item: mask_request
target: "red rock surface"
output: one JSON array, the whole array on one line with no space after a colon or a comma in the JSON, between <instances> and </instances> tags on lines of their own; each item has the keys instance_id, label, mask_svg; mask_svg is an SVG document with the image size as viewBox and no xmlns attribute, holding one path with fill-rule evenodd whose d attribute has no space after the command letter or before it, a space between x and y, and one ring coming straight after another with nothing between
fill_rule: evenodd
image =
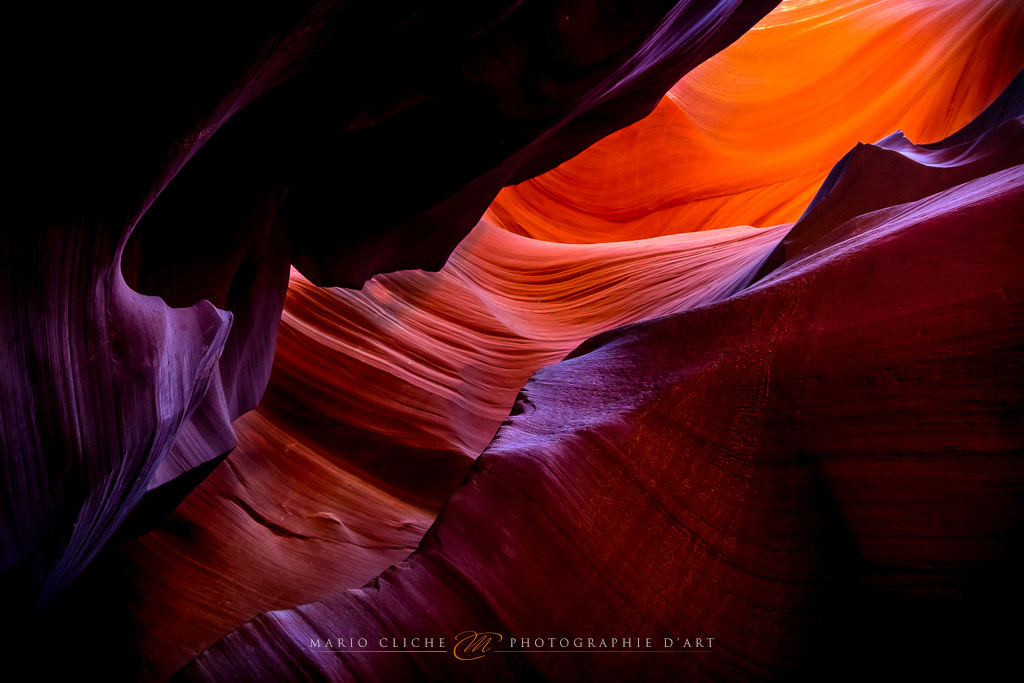
<instances>
[{"instance_id":1,"label":"red rock surface","mask_svg":"<svg viewBox=\"0 0 1024 683\"><path fill-rule=\"evenodd\" d=\"M872 0L844 0L824 2L786 2L728 49L681 78L646 120L610 135L552 171L502 191L490 209L491 220L511 231L554 242L600 242L744 225L764 227L798 219L837 160L859 142L875 142L899 129L918 144L938 141L969 122L1006 87L1024 63L1024 15L1020 3L929 0L922 2L876 2Z\"/></svg>"},{"instance_id":2,"label":"red rock surface","mask_svg":"<svg viewBox=\"0 0 1024 683\"><path fill-rule=\"evenodd\" d=\"M1018 154L1006 168L912 202L867 212L833 225L805 254L731 299L599 335L584 343L565 360L538 371L522 389L510 416L440 515L418 551L365 587L333 599L262 616L225 638L184 671L187 679L228 680L254 672L284 680L532 679L609 680L752 680L850 675L807 655L836 635L824 626L855 611L835 604L860 592L952 608L938 623L949 630L938 642L977 645L999 631L997 617L1010 618L1010 604L985 603L983 623L960 624L959 599L1015 589L1004 564L1020 549L1024 383L1024 286L1018 266L1024 251L1024 171ZM510 638L582 636L714 637L712 651L632 654L509 651ZM401 654L376 646L381 638L449 637L466 630L502 633L503 643L476 661L461 661L450 652ZM862 676L904 646L904 656L921 656L911 637L896 645L844 644L839 650L862 658L852 670ZM929 188L930 174L899 172L884 164L869 165L860 180ZM943 660L914 662L918 672L956 672L966 658L949 654ZM365 638L371 646L313 647L313 640ZM996 671L1007 660L997 656L980 663L967 656L973 671Z\"/></svg>"},{"instance_id":3,"label":"red rock surface","mask_svg":"<svg viewBox=\"0 0 1024 683\"><path fill-rule=\"evenodd\" d=\"M295 277L285 315L275 376L258 418L246 418L257 444L267 438L287 449L295 467L277 467L277 448L243 445L245 463L235 468L251 482L263 480L244 501L260 513L250 520L222 488L238 489L234 472L221 471L175 514L179 523L219 530L242 523L253 531L244 535L210 534L200 548L173 525L131 547L132 559L148 568L138 579L146 595L136 613L143 624L165 614L201 614L175 642L209 643L216 632L257 612L316 599L362 583L415 548L421 533L508 411L517 390L535 369L560 358L582 339L604 329L709 303L745 281L744 269L763 252L749 250L730 236L757 233L736 229L601 245L561 245L501 236L484 220L439 274L409 273L376 278L361 293L315 289ZM631 140L662 140L661 149L616 147L624 156L619 175L593 176L619 198L644 182L682 172L664 159L686 154L691 141L660 137L658 112L611 138L635 133ZM325 504L320 490L333 490L334 483L302 474L308 467L318 472L326 461L363 480L419 507L405 526L386 513L376 525L363 511ZM920 173L917 185L895 184L917 197L942 188L926 178L968 178L1006 163L1020 152L997 142L911 166ZM328 549L321 541L275 538L273 560L266 561L261 518L306 535L305 517L328 512L342 520L353 514L369 539ZM805 99L824 121L803 148L807 152L840 134L856 139L885 131L842 99L820 101ZM955 70L977 68L954 51L937 52L924 80L950 97L957 96ZM874 110L895 125L940 130L919 109L899 120L900 95L891 92ZM542 219L559 229L586 230L561 210L575 205L568 191L547 197ZM888 181L861 177L860 193L846 201L850 211L866 211L880 205L871 193ZM909 7L909 20L873 30L892 39L913 36L926 17ZM757 37L806 31L809 8L801 8L802 21L780 21L773 14ZM978 30L967 7L963 24L946 25L945 44L962 44ZM965 97L938 111L943 118L955 107L958 123L988 102ZM668 233L687 229L667 210L641 217ZM607 139L539 180L555 177L608 146ZM180 576L181 560L198 555L204 558L196 570L202 581ZM747 37L700 69L722 61L736 65L735 48L751 54ZM825 24L823 42L852 27L834 21ZM635 220L616 222L623 235L644 230ZM906 97L920 88L908 80L895 86ZM310 571L310 545L315 545L319 568ZM210 603L206 590L232 598ZM824 20L842 12L823 4ZM777 240L780 227L756 240ZM846 20L869 24L862 12ZM787 83L780 74L763 81ZM994 29L1013 31L1012 21ZM167 631L153 630L153 642Z\"/></svg>"},{"instance_id":4,"label":"red rock surface","mask_svg":"<svg viewBox=\"0 0 1024 683\"><path fill-rule=\"evenodd\" d=\"M722 298L746 281L787 230L743 228L605 245L561 245L530 240L480 223L439 274L411 272L378 277L360 291L318 288L294 273L280 333L274 372L261 408L235 422L240 447L175 512L168 523L123 550L133 564L132 581L141 588L135 618L154 629L136 637L166 661L172 653L158 644L171 640L182 648L179 660L261 611L315 600L364 583L414 550L438 511L507 415L519 389L537 368L558 360L593 333L646 317L668 314Z\"/></svg>"},{"instance_id":5,"label":"red rock surface","mask_svg":"<svg viewBox=\"0 0 1024 683\"><path fill-rule=\"evenodd\" d=\"M13 44L35 60L11 85L15 110L13 220L0 229L3 435L0 529L0 593L14 615L49 602L85 567L85 574L31 622L13 651L55 677L92 669L110 677L163 679L258 612L326 601L260 618L220 643L186 672L194 678L298 678L320 666L332 678L651 678L869 678L891 656L900 675L982 675L1004 660L952 656L1011 645L991 624L1021 602L1011 579L1021 562L1020 232L1021 92L1016 86L962 131L935 144L986 106L1024 64L1021 6L1016 2L790 2L673 87L678 76L732 40L774 3L482 3L471 10L352 2L303 7L146 10L127 33L101 13L34 18ZM714 653L546 654L452 660L452 628L495 629L509 637L678 635L716 637ZM445 655L311 654L304 636L447 636ZM290 260L316 282L358 285L375 272L412 267L436 269L380 275L358 291L319 288L287 265ZM42 654L52 634L79 633L61 659ZM195 486L199 486L154 532L95 556L154 525ZM410 562L373 578L413 552L443 505L446 511ZM652 115L584 150L588 144L640 117L671 87ZM588 342L567 361L557 363L585 338L660 315Z\"/></svg>"},{"instance_id":6,"label":"red rock surface","mask_svg":"<svg viewBox=\"0 0 1024 683\"><path fill-rule=\"evenodd\" d=\"M323 282L359 286L377 272L420 267L439 268L503 184L554 165L606 134L643 116L682 74L735 39L775 4L773 0L730 0L698 8L686 3L643 3L623 9L586 3L484 3L459 12L445 4L411 8L337 2L237 13L236 6L199 12L195 22L189 7L143 9L115 23L104 12L18 13L13 20L23 29L10 46L31 64L11 81L11 101L24 102L10 128L20 132L10 162L17 170L11 226L3 231L4 266L12 281L3 293L8 362L3 395L13 408L5 428L2 579L28 608L43 607L88 563L134 510L139 517L128 526L141 529L175 503L234 445L230 422L254 407L266 386L289 260ZM199 322L168 322L189 314Z\"/></svg>"},{"instance_id":7,"label":"red rock surface","mask_svg":"<svg viewBox=\"0 0 1024 683\"><path fill-rule=\"evenodd\" d=\"M13 113L9 218L2 231L4 354L0 587L14 615L43 610L105 546L153 526L220 461L236 442L231 422L255 406L267 384L290 261L319 282L359 286L375 273L405 268L439 268L502 186L550 168L606 134L644 116L681 75L734 40L776 4L775 0L725 0L711 4L657 2L622 5L567 2L387 5L371 2L281 3L264 8L183 4L127 12L26 8L11 15L14 74L4 88Z\"/></svg>"}]
</instances>

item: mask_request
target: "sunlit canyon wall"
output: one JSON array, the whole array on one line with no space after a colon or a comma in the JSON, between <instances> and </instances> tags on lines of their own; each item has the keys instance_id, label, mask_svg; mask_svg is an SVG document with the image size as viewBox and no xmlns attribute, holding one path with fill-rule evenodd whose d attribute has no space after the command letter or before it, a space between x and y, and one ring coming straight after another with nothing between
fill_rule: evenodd
<instances>
[{"instance_id":1,"label":"sunlit canyon wall","mask_svg":"<svg viewBox=\"0 0 1024 683\"><path fill-rule=\"evenodd\" d=\"M213 13L201 27L177 11L139 17L139 35L104 36L106 16L67 17L25 76L25 130L13 220L4 226L3 495L3 597L27 629L13 650L43 671L94 669L121 678L244 679L666 680L861 679L891 660L893 676L995 672L1011 636L994 623L1020 603L1022 452L1022 86L1024 8L1015 2L800 2L770 3L483 3L474 10L331 3L252 14ZM468 629L515 637L712 636L715 647L699 652L493 652L468 663L452 656L454 636ZM311 649L313 639L400 638L448 637L446 653ZM78 632L68 657L46 660L47 638Z\"/></svg>"}]
</instances>

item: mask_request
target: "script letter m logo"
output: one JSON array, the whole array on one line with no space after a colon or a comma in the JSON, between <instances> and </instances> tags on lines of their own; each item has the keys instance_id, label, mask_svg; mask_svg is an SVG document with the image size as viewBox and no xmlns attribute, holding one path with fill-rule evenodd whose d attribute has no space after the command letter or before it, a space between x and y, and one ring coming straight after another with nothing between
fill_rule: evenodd
<instances>
[{"instance_id":1,"label":"script letter m logo","mask_svg":"<svg viewBox=\"0 0 1024 683\"><path fill-rule=\"evenodd\" d=\"M470 661L481 658L492 648L492 644L503 641L503 635L495 632L465 631L456 636L452 655L463 661Z\"/></svg>"}]
</instances>

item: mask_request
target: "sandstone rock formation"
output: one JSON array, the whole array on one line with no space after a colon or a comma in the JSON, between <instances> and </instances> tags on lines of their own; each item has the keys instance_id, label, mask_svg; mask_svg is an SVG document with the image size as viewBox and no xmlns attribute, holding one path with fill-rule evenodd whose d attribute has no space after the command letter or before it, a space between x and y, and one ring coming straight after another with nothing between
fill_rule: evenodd
<instances>
[{"instance_id":1,"label":"sandstone rock formation","mask_svg":"<svg viewBox=\"0 0 1024 683\"><path fill-rule=\"evenodd\" d=\"M1010 636L988 626L1019 605L1021 491L1021 76L1002 92L1024 63L1024 12L1017 2L813 2L760 0L698 2L529 2L461 6L356 2L146 8L125 20L101 11L23 11L15 16L10 208L0 234L0 444L0 597L25 637L4 644L45 675L94 670L112 678L165 680L198 655L182 677L217 679L658 679L867 678L891 654L906 675L994 673L1001 659L953 655L1008 645ZM453 657L452 638L466 629L522 637L714 637L713 652L496 652L468 663ZM350 643L355 639L448 637L443 653L369 652ZM315 637L350 638L348 651L313 651ZM76 633L59 658L46 654L59 633Z\"/></svg>"}]
</instances>

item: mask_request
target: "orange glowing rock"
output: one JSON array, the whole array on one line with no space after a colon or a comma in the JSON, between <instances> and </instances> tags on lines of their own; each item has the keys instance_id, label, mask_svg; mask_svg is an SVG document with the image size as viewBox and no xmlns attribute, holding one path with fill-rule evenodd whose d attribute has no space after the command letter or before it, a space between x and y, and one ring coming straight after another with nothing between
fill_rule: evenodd
<instances>
[{"instance_id":1,"label":"orange glowing rock","mask_svg":"<svg viewBox=\"0 0 1024 683\"><path fill-rule=\"evenodd\" d=\"M698 67L676 84L651 116L604 139L548 173L503 190L489 210L489 220L508 230L544 240L566 242L605 242L741 225L766 226L797 220L834 163L858 142L874 142L899 129L918 144L940 140L967 123L1003 90L1024 64L1024 4L999 0L974 0L878 3L873 0L844 0L837 2L785 2L730 47Z\"/></svg>"},{"instance_id":2,"label":"orange glowing rock","mask_svg":"<svg viewBox=\"0 0 1024 683\"><path fill-rule=\"evenodd\" d=\"M405 272L376 277L360 291L315 287L294 271L281 325L274 371L262 406L235 423L239 447L179 508L164 526L126 547L142 596L134 612L145 622L159 615L164 624L151 637L203 647L255 614L323 598L344 588L360 585L413 551L438 511L506 417L521 386L540 367L561 359L582 341L603 330L721 300L745 284L790 227L742 228L599 245L567 245L536 241L480 223L440 273ZM183 665L185 652L160 651L159 661Z\"/></svg>"},{"instance_id":3,"label":"orange glowing rock","mask_svg":"<svg viewBox=\"0 0 1024 683\"><path fill-rule=\"evenodd\" d=\"M523 458L545 452L545 434L531 444L528 394L508 417L517 393L534 372L565 357L583 340L630 323L691 311L685 321L724 320L757 344L778 319L737 315L729 302L693 315L743 288L808 205L829 170L857 141L877 141L900 127L916 142L934 141L956 130L984 108L1024 64L1024 7L1014 2L857 2L786 2L741 40L679 82L648 118L603 140L548 173L504 190L439 273L407 271L376 277L359 291L318 288L293 271L269 387L260 408L234 422L239 446L160 528L119 550L124 572L139 595L131 601L135 649L160 679L226 633L261 612L334 597L368 581L415 550L432 521L505 420L521 431ZM608 429L613 450L644 431L628 421L635 378L619 377L618 414L603 414L597 385L568 383L550 388L578 453L591 449L585 425L570 424L568 405L587 407L580 417ZM690 335L654 349L637 340L630 351L654 369L652 387L688 347ZM872 532L890 518L858 514L856 498L872 487L838 464L832 472L858 524ZM716 386L693 380L715 406L723 426L734 402ZM772 471L764 475L806 509L808 490ZM571 469L549 480L552 487L575 485L584 465L565 450ZM800 289L791 283L745 303L768 299L785 312L785 294ZM428 591L382 605L398 611L435 597ZM687 584L697 596L718 590L714 573ZM753 360L736 382L745 398L759 366ZM448 590L430 570L415 570L421 587ZM680 383L669 390L699 413L703 405ZM696 484L679 479L696 506L708 503ZM714 625L743 632L742 610ZM557 499L552 505L582 527L590 523ZM648 451L660 459L674 452L649 435ZM787 509L774 508L761 532L789 518ZM257 642L253 629L273 618L264 618L229 642ZM360 619L359 596L345 595L347 614ZM608 534L602 518L591 540L614 545ZM731 674L746 665L734 657L718 670ZM602 514L621 507L617 498L600 501ZM726 352L708 342L702 349L712 360ZM746 503L733 495L734 508L712 510L732 516ZM1008 207L1019 198L1019 182L1002 201ZM393 239L386 247L402 254L407 243ZM915 224L908 252L925 231ZM648 600L661 600L660 586L653 583ZM883 543L877 557L900 555ZM218 666L214 655L192 672ZM819 534L821 519L801 520ZM466 510L463 490L452 509ZM793 530L798 545L806 541L798 524ZM817 320L798 310L810 330ZM871 242L872 259L885 250ZM515 543L533 544L526 532ZM630 500L646 511L643 497Z\"/></svg>"}]
</instances>

